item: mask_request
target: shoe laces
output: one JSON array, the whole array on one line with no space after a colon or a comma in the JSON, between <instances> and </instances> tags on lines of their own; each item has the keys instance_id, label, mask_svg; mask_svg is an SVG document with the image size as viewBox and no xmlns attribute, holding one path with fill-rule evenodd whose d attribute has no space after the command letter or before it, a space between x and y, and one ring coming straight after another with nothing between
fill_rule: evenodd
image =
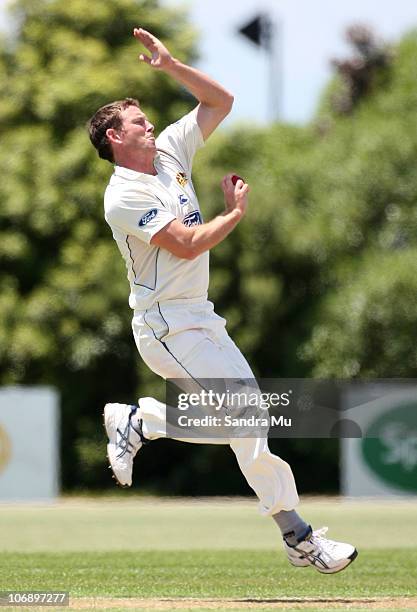
<instances>
[{"instance_id":1,"label":"shoe laces","mask_svg":"<svg viewBox=\"0 0 417 612\"><path fill-rule=\"evenodd\" d=\"M320 529L313 531L312 535L310 538L310 542L315 546L322 550L327 554L331 555L335 548L337 547L338 543L329 539L323 536L329 531L327 526Z\"/></svg>"},{"instance_id":2,"label":"shoe laces","mask_svg":"<svg viewBox=\"0 0 417 612\"><path fill-rule=\"evenodd\" d=\"M132 409L131 413L129 415L128 421L123 431L118 428L117 431L120 437L117 443L117 448L119 451L117 458L121 458L127 453L134 457L141 446L142 438L141 432L137 431L132 422L132 416L136 413L136 409ZM130 436L132 429L139 436L140 440L139 444L133 444L130 438Z\"/></svg>"}]
</instances>

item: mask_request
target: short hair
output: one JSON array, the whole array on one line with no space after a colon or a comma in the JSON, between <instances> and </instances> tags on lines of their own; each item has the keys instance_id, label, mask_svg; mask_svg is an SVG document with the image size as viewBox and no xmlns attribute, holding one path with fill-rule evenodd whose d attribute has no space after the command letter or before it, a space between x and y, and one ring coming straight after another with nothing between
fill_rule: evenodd
<instances>
[{"instance_id":1,"label":"short hair","mask_svg":"<svg viewBox=\"0 0 417 612\"><path fill-rule=\"evenodd\" d=\"M112 147L107 137L106 132L109 128L119 129L122 125L121 112L130 106L135 106L139 108L139 101L132 98L125 98L125 99L112 102L98 109L89 121L87 127L91 142L98 152L99 157L114 163L114 157Z\"/></svg>"}]
</instances>

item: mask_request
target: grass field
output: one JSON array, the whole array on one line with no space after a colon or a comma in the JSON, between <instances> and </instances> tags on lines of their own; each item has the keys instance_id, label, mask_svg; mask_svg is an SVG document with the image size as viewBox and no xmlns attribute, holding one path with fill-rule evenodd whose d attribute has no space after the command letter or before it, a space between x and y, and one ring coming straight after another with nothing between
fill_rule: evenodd
<instances>
[{"instance_id":1,"label":"grass field","mask_svg":"<svg viewBox=\"0 0 417 612\"><path fill-rule=\"evenodd\" d=\"M376 609L417 610L417 502L407 501L392 502L374 501L358 502L333 499L302 500L302 514L316 526L329 525L329 537L354 542L359 551L359 557L347 571L331 576L321 575L311 568L294 568L289 565L281 549L279 532L273 521L258 516L255 502L240 500L167 500L126 497L122 493L112 498L68 498L49 506L0 506L0 590L69 590L71 608L103 610L237 610L258 609L267 610Z\"/></svg>"}]
</instances>

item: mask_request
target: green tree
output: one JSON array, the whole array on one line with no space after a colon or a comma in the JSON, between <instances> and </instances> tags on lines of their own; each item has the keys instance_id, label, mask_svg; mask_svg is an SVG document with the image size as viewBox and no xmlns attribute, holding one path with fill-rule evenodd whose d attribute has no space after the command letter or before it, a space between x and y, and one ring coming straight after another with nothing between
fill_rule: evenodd
<instances>
[{"instance_id":1,"label":"green tree","mask_svg":"<svg viewBox=\"0 0 417 612\"><path fill-rule=\"evenodd\" d=\"M313 124L300 128L281 125L255 130L243 126L219 137L217 146L206 151L200 161L201 191L220 208L220 192L213 179L226 171L237 170L252 184L251 207L246 220L225 242L214 250L212 260L215 265L213 295L221 303L235 336L259 374L265 376L415 376L417 364L412 329L417 323L417 313L414 304L416 286L414 260L417 236L417 123L416 114L417 92L415 64L417 53L417 32L410 32L391 53L382 45L377 47L372 35L365 30L352 27L349 31L356 50L366 35L369 39L363 54L339 63L343 67L350 66L348 89L345 69L330 83ZM340 105L342 96L352 95L350 103Z\"/></svg>"},{"instance_id":2,"label":"green tree","mask_svg":"<svg viewBox=\"0 0 417 612\"><path fill-rule=\"evenodd\" d=\"M139 383L145 383L148 374L139 375L137 353L131 335L126 272L103 218L103 191L113 168L98 158L88 139L84 124L97 108L106 102L127 96L137 97L159 129L191 108L190 98L163 74L139 66L137 59L140 49L130 33L138 23L161 37L179 58L189 61L194 57L194 35L181 12L159 7L157 0L119 0L112 2L73 0L16 0L13 11L17 29L13 39L2 43L0 50L0 130L2 143L0 158L6 178L0 185L0 254L2 269L0 284L0 363L2 384L53 384L61 391L63 412L62 434L64 483L68 486L80 481L93 486L106 482L103 436L97 433L100 406L105 399L134 400Z\"/></svg>"},{"instance_id":3,"label":"green tree","mask_svg":"<svg viewBox=\"0 0 417 612\"><path fill-rule=\"evenodd\" d=\"M314 121L304 128L276 125L264 130L253 130L243 126L219 138L218 149L208 150L202 162L207 177L234 169L252 184L251 208L247 218L223 245L214 250L214 293L231 323L233 334L245 351L256 372L264 376L371 377L415 377L417 369L417 359L414 334L417 324L416 296L417 184L417 87L416 83L417 33L412 31L390 53L383 45L339 65L351 68L348 80L345 72L331 80ZM301 490L314 490L318 483L307 482L311 473L322 473L325 488L336 484L334 442L299 441L295 444L284 441L272 441L271 447L292 462ZM201 182L208 198L217 193L211 178ZM307 458L312 471L304 470Z\"/></svg>"},{"instance_id":4,"label":"green tree","mask_svg":"<svg viewBox=\"0 0 417 612\"><path fill-rule=\"evenodd\" d=\"M313 224L322 226L323 275L327 288L318 305L310 339L301 352L313 363L313 374L319 376L354 377L416 377L417 363L414 334L417 323L415 300L417 288L415 259L417 244L417 123L416 115L417 93L415 61L417 56L417 32L411 32L397 45L389 74L357 106L353 114L347 118L333 113L325 102L318 120L328 126L318 147L317 158L318 177L315 201L317 207Z\"/></svg>"}]
</instances>

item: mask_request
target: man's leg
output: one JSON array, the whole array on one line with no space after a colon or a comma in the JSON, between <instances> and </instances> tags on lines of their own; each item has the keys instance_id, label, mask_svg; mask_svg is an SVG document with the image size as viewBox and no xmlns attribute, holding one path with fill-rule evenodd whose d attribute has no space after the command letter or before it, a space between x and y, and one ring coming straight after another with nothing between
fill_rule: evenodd
<instances>
[{"instance_id":1,"label":"man's leg","mask_svg":"<svg viewBox=\"0 0 417 612\"><path fill-rule=\"evenodd\" d=\"M149 367L164 378L197 380L210 378L227 379L254 379L253 373L242 354L224 330L223 320L201 304L187 310L159 305L157 309L147 313L132 325L140 354ZM294 510L299 500L293 475L290 466L284 461L270 452L266 438L232 438L230 443L242 472L259 499L260 512L264 515L272 516L284 534L284 543L290 562L297 566L313 565L322 573L333 573L346 567L355 557L357 553L351 545L334 542L323 537L323 531L313 532ZM166 435L166 406L152 398L141 398L137 418L145 438L154 439ZM189 442L216 442L216 440L200 440L190 439Z\"/></svg>"},{"instance_id":2,"label":"man's leg","mask_svg":"<svg viewBox=\"0 0 417 612\"><path fill-rule=\"evenodd\" d=\"M212 305L197 305L187 311L177 308L162 305L133 322L135 338L142 357L153 371L165 378L181 379L181 385L188 379L200 380L209 379L237 379L254 380L254 376L245 358L227 334L224 327L224 321L212 311ZM282 510L293 510L298 503L298 497L295 483L290 465L270 452L266 438L248 438L243 437L230 440L203 440L207 442L230 443L242 472L259 499L261 513L272 516ZM152 439L165 435L165 422L166 406L151 398L142 398L139 402L139 413L143 420L143 434Z\"/></svg>"}]
</instances>

